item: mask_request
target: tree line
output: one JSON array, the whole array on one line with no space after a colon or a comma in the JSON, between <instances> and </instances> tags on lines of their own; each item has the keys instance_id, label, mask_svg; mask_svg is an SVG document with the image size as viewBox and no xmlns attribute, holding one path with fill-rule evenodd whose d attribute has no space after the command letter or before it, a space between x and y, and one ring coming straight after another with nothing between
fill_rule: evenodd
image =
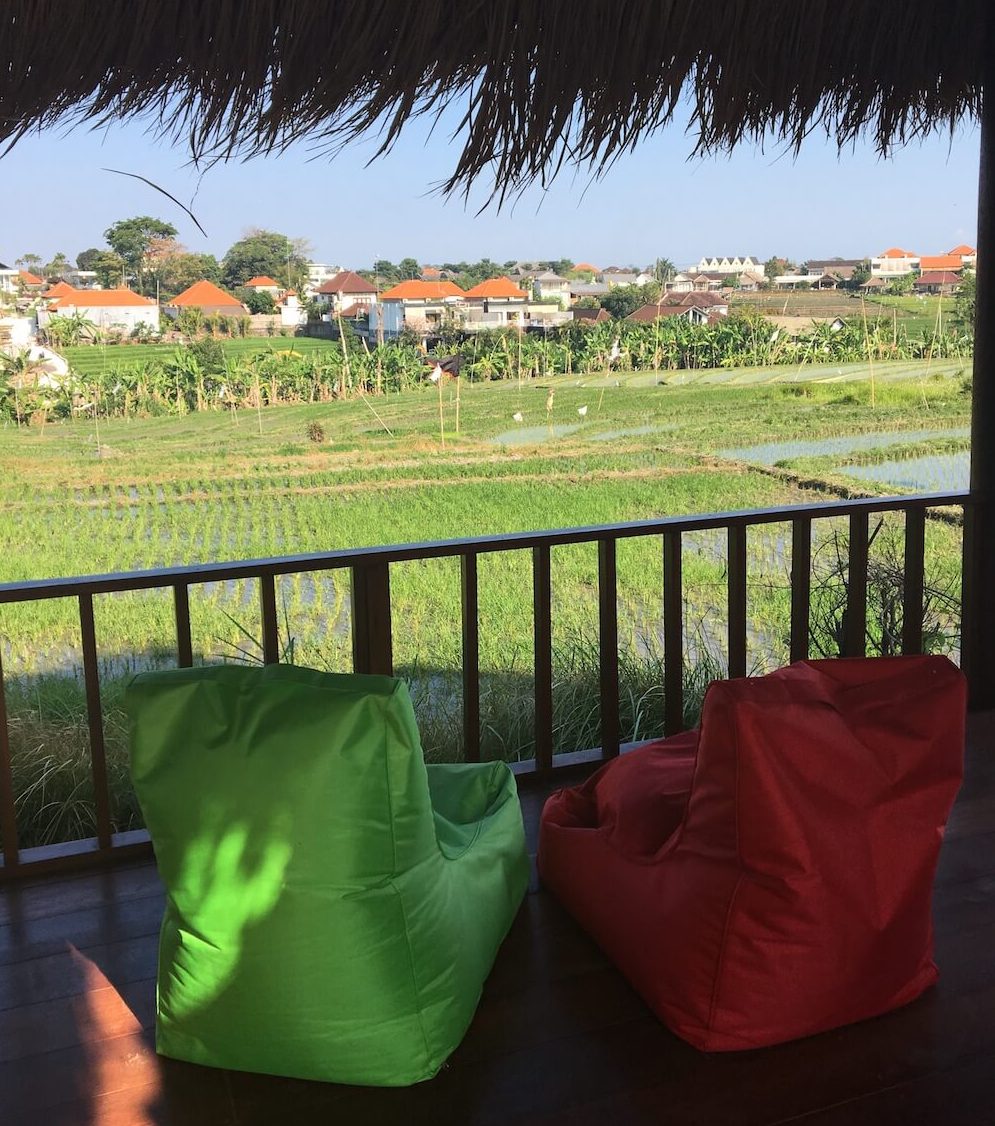
<instances>
[{"instance_id":1,"label":"tree line","mask_svg":"<svg viewBox=\"0 0 995 1126\"><path fill-rule=\"evenodd\" d=\"M959 325L922 339L912 338L892 319L865 324L855 319L837 329L825 323L794 337L757 315L735 315L713 325L696 325L677 317L651 323L573 322L543 335L500 330L454 335L438 340L432 355L426 354L413 333L374 347L348 331L336 345L303 354L261 342L256 352L229 354L220 340L211 337L176 347L168 357L134 361L132 349L121 349L119 363L110 362L102 374L84 375L73 372L56 385L39 386L26 355L2 358L4 378L0 382L0 417L19 423L69 416L82 410L109 417L145 416L203 410L237 410L271 404L327 401L358 395L379 395L430 386L435 356L446 355L463 378L474 380L537 380L556 375L603 377L613 372L658 371L665 382L667 372L714 368L956 358L968 359L972 353L971 333Z\"/></svg>"}]
</instances>

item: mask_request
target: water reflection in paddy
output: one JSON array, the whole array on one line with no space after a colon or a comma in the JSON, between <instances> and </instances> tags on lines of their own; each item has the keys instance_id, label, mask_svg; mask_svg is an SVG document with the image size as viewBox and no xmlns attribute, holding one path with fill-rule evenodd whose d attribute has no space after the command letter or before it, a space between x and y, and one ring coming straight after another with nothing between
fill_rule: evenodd
<instances>
[{"instance_id":1,"label":"water reflection in paddy","mask_svg":"<svg viewBox=\"0 0 995 1126\"><path fill-rule=\"evenodd\" d=\"M913 490L917 492L941 492L967 489L969 482L970 451L959 451L952 453L928 455L906 459L896 459L868 465L841 465L833 471L860 479L885 483L897 488Z\"/></svg>"},{"instance_id":2,"label":"water reflection in paddy","mask_svg":"<svg viewBox=\"0 0 995 1126\"><path fill-rule=\"evenodd\" d=\"M721 457L769 465L773 465L780 461L800 457L836 454L842 455L897 444L943 438L957 438L969 436L969 428L964 427L941 429L906 431L893 431L810 439L794 439L755 445L750 447L730 448L716 451ZM848 468L841 472L852 471Z\"/></svg>"}]
</instances>

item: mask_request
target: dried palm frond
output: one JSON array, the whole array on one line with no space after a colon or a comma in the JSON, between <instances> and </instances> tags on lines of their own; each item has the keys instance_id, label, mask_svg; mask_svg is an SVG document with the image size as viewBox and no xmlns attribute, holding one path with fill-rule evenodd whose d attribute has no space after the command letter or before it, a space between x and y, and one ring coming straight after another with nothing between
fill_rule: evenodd
<instances>
[{"instance_id":1,"label":"dried palm frond","mask_svg":"<svg viewBox=\"0 0 995 1126\"><path fill-rule=\"evenodd\" d=\"M499 199L534 181L546 182L567 162L600 171L688 105L696 150L722 149L749 137L797 145L812 131L823 130L842 147L866 131L882 151L979 113L983 73L990 46L991 7L979 0L742 0L418 0L196 0L6 0L0 44L0 138L12 141L37 128L68 120L98 125L133 115L153 115L155 130L187 139L197 159L221 159L281 149L299 138L332 147L375 128L386 151L410 119L460 106L460 154L443 187L451 193L490 173Z\"/></svg>"}]
</instances>

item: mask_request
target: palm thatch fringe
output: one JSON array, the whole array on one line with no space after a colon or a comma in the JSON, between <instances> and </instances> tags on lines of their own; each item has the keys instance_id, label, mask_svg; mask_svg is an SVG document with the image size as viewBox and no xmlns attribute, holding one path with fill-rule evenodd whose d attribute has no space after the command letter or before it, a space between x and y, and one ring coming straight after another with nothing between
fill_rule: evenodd
<instances>
[{"instance_id":1,"label":"palm thatch fringe","mask_svg":"<svg viewBox=\"0 0 995 1126\"><path fill-rule=\"evenodd\" d=\"M822 129L842 147L866 130L882 150L979 113L983 62L991 47L992 5L981 0L582 0L198 0L6 0L0 43L0 138L13 142L31 130L65 120L99 125L136 114L152 116L156 130L187 141L199 161L274 151L302 138L331 148L373 128L387 150L409 119L460 105L462 150L443 188L451 193L490 173L499 199L535 180L546 182L567 162L602 171L640 139L669 122L680 104L688 104L697 150L725 149L748 137L798 144L810 131Z\"/></svg>"}]
</instances>

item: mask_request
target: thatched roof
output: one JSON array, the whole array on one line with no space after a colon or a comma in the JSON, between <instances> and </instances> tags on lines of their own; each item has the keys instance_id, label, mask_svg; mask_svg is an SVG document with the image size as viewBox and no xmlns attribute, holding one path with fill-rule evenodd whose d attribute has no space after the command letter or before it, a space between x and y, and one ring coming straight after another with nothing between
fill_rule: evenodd
<instances>
[{"instance_id":1,"label":"thatched roof","mask_svg":"<svg viewBox=\"0 0 995 1126\"><path fill-rule=\"evenodd\" d=\"M502 195L574 161L600 171L641 138L669 121L683 99L690 104L695 149L726 148L745 138L776 138L796 146L811 130L823 130L841 146L866 130L882 150L979 112L981 82L993 16L986 0L863 0L724 0L710 4L671 0L500 0L483 3L449 0L404 4L383 0L197 0L75 0L6 0L0 47L0 138L12 139L67 118L98 124L139 113L152 113L165 133L187 138L199 157L224 157L277 150L297 138L335 144L371 127L382 128L386 148L409 118L463 104L462 151L445 186L449 191L489 172Z\"/></svg>"}]
</instances>

